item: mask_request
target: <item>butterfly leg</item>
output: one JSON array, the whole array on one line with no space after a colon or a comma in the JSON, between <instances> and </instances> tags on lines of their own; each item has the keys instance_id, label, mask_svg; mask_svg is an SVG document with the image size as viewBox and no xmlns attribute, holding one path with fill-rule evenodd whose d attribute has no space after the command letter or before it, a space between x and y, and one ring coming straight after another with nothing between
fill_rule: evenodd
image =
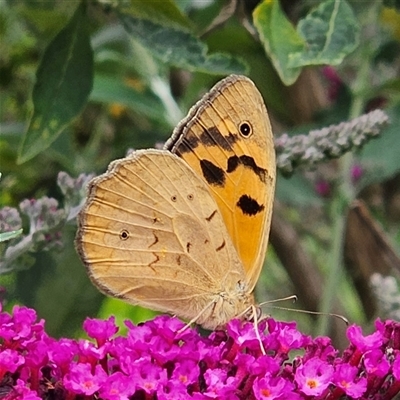
<instances>
[{"instance_id":1,"label":"butterfly leg","mask_svg":"<svg viewBox=\"0 0 400 400\"><path fill-rule=\"evenodd\" d=\"M266 355L266 352L263 344L261 339L258 327L258 310L256 306L254 305L250 305L251 308L253 316L253 321L255 333L260 345L260 348L263 355Z\"/></svg>"},{"instance_id":2,"label":"butterfly leg","mask_svg":"<svg viewBox=\"0 0 400 400\"><path fill-rule=\"evenodd\" d=\"M177 332L178 334L183 332L199 319L208 309L216 304L216 300L211 301L206 307L204 307L202 311L201 311L182 328Z\"/></svg>"}]
</instances>

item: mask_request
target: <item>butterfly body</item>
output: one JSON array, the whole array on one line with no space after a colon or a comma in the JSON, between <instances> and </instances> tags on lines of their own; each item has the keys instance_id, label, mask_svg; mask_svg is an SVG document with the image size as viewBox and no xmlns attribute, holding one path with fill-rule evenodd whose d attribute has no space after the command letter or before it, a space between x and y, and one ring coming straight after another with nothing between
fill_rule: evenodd
<instances>
[{"instance_id":1,"label":"butterfly body","mask_svg":"<svg viewBox=\"0 0 400 400\"><path fill-rule=\"evenodd\" d=\"M129 157L111 163L107 172L91 181L87 203L80 214L77 241L78 251L87 268L92 281L105 293L148 308L171 313L200 324L206 328L213 329L246 312L255 303L252 293L262 266L270 222L275 174L275 159L270 160L272 136L264 104L259 93L252 82L246 78L232 76L221 82L197 105L189 112L189 116L177 127L165 150L138 150ZM233 89L236 96L231 99Z\"/></svg>"}]
</instances>

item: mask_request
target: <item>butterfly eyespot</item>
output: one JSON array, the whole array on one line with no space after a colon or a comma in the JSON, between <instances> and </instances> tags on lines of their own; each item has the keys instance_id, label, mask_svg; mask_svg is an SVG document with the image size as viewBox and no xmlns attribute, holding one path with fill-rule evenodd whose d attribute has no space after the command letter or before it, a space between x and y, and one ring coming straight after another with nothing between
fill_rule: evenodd
<instances>
[{"instance_id":1,"label":"butterfly eyespot","mask_svg":"<svg viewBox=\"0 0 400 400\"><path fill-rule=\"evenodd\" d=\"M252 133L252 127L249 123L245 121L240 124L239 129L240 132L243 137L249 137Z\"/></svg>"},{"instance_id":2,"label":"butterfly eyespot","mask_svg":"<svg viewBox=\"0 0 400 400\"><path fill-rule=\"evenodd\" d=\"M129 237L129 232L126 230L122 230L119 235L120 239L123 240L127 240Z\"/></svg>"},{"instance_id":3,"label":"butterfly eyespot","mask_svg":"<svg viewBox=\"0 0 400 400\"><path fill-rule=\"evenodd\" d=\"M176 202L177 201L177 197L178 196L174 195L172 196L171 197L171 201Z\"/></svg>"},{"instance_id":4,"label":"butterfly eyespot","mask_svg":"<svg viewBox=\"0 0 400 400\"><path fill-rule=\"evenodd\" d=\"M187 196L188 200L192 201L194 199L194 195L192 194L188 194Z\"/></svg>"}]
</instances>

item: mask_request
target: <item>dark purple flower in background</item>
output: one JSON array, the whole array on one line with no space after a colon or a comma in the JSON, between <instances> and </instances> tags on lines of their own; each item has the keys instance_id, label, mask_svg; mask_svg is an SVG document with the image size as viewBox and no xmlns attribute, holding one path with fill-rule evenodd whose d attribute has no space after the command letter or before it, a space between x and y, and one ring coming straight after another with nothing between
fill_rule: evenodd
<instances>
[{"instance_id":1,"label":"dark purple flower in background","mask_svg":"<svg viewBox=\"0 0 400 400\"><path fill-rule=\"evenodd\" d=\"M324 66L322 69L322 73L325 77L327 80L329 84L328 91L328 96L329 100L333 101L337 100L340 89L344 86L342 79L339 76L335 68L331 66Z\"/></svg>"},{"instance_id":2,"label":"dark purple flower in background","mask_svg":"<svg viewBox=\"0 0 400 400\"><path fill-rule=\"evenodd\" d=\"M348 328L349 347L341 354L333 347L329 338L321 337L314 339L298 331L295 323L280 322L270 318L262 320L256 327L253 323L234 320L228 323L226 331L216 331L204 338L191 328L180 330L186 326L176 318L161 316L137 326L127 321L128 332L126 336L117 335L117 329L113 316L107 320L86 319L84 328L91 340L53 339L44 332L44 321L37 322L36 311L23 307L15 306L11 315L0 311L0 398L5 400L24 399L61 399L65 400L82 399L124 400L133 399L225 399L229 400L340 399L393 399L400 391L400 322L376 320L376 331L364 337L360 327L354 325ZM259 342L255 329L259 330Z\"/></svg>"},{"instance_id":3,"label":"dark purple flower in background","mask_svg":"<svg viewBox=\"0 0 400 400\"><path fill-rule=\"evenodd\" d=\"M316 192L320 197L324 198L328 198L331 196L332 190L332 185L326 180L320 179L315 183L314 187Z\"/></svg>"},{"instance_id":4,"label":"dark purple flower in background","mask_svg":"<svg viewBox=\"0 0 400 400\"><path fill-rule=\"evenodd\" d=\"M355 184L360 181L360 180L364 174L364 170L361 164L354 164L351 168L350 172L351 178L352 183Z\"/></svg>"}]
</instances>

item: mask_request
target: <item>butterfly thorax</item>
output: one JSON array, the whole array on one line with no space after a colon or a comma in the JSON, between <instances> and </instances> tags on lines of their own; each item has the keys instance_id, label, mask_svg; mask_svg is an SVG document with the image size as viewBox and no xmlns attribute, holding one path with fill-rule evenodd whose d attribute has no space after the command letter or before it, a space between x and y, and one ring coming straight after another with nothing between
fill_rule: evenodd
<instances>
[{"instance_id":1,"label":"butterfly thorax","mask_svg":"<svg viewBox=\"0 0 400 400\"><path fill-rule=\"evenodd\" d=\"M247 283L238 280L233 288L226 288L216 293L211 303L210 303L196 322L207 329L215 329L223 326L232 319L237 318L244 318L246 313L251 306L255 304L254 295L250 293Z\"/></svg>"}]
</instances>

